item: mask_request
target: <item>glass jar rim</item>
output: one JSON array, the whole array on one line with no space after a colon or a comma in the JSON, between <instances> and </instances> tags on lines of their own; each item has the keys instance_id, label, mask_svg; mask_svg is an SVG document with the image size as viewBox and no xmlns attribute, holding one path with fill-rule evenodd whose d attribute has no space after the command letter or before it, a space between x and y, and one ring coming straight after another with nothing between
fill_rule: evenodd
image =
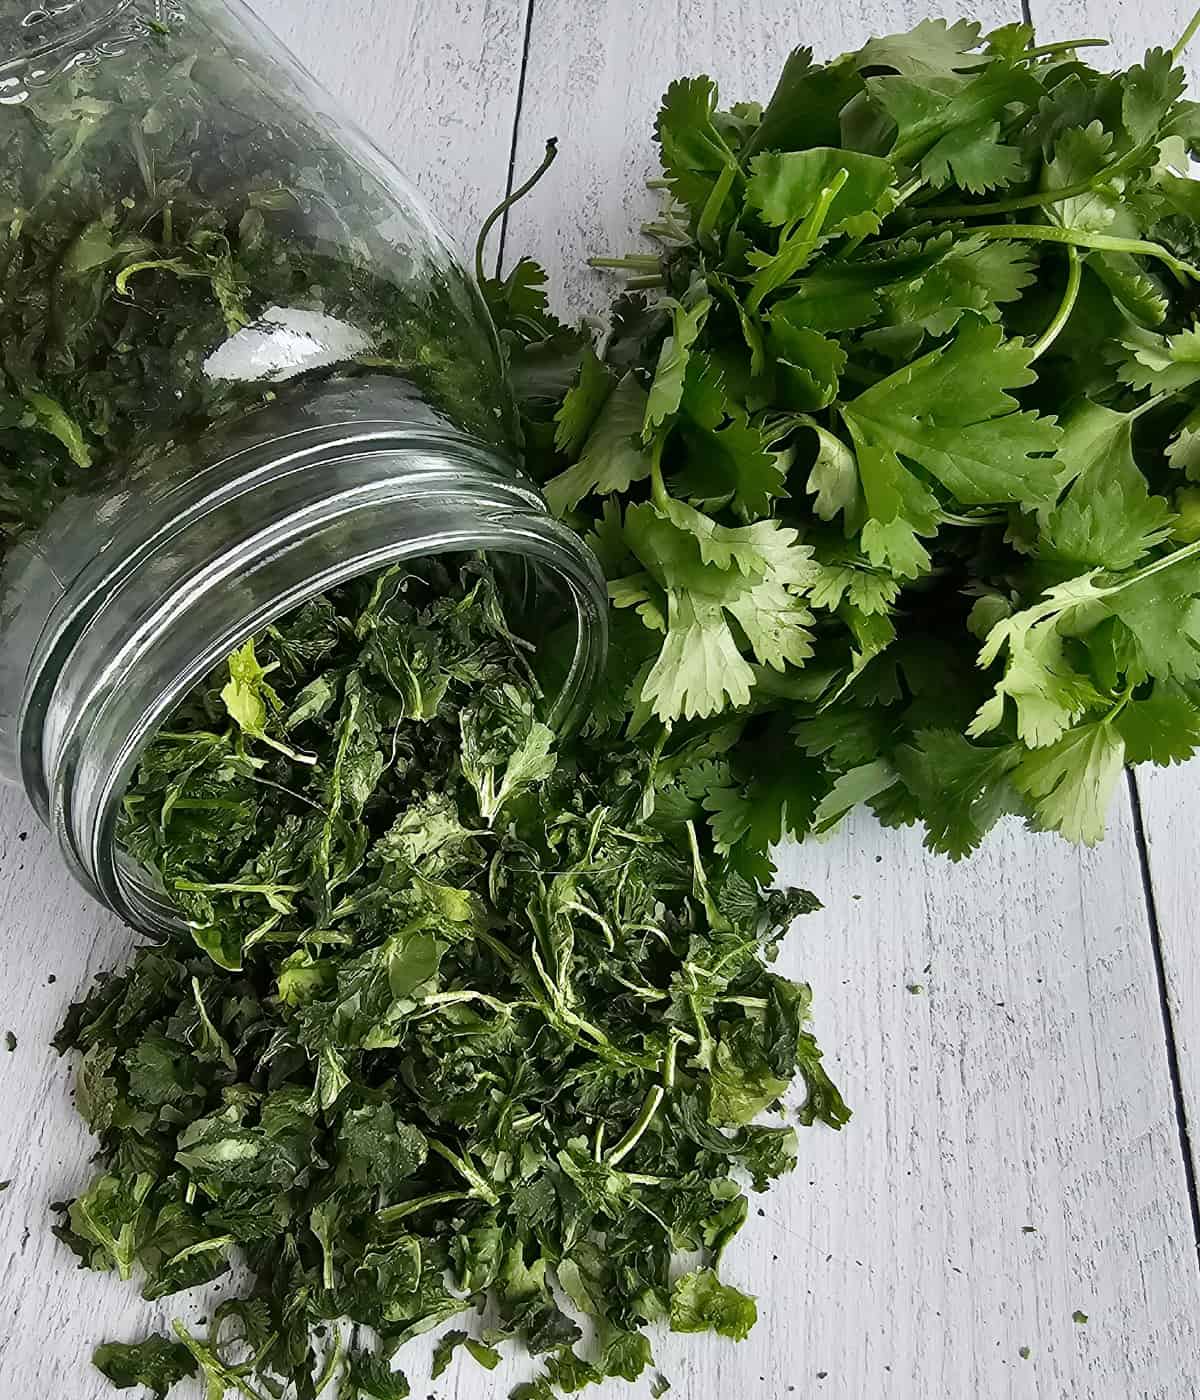
<instances>
[{"instance_id":1,"label":"glass jar rim","mask_svg":"<svg viewBox=\"0 0 1200 1400\"><path fill-rule=\"evenodd\" d=\"M24 32L25 43L14 44L12 29L0 41L0 76L69 47L85 58L91 44L105 34L111 25L135 4L137 0L105 0L99 5L90 5L84 0L73 0L68 4L31 5L24 18L17 21L14 29Z\"/></svg>"},{"instance_id":2,"label":"glass jar rim","mask_svg":"<svg viewBox=\"0 0 1200 1400\"><path fill-rule=\"evenodd\" d=\"M563 730L578 722L603 665L607 641L607 596L599 565L579 535L552 517L541 495L496 448L437 422L380 423L366 418L331 432L311 428L286 437L282 456L265 445L234 453L132 516L132 535L93 560L50 612L29 669L29 679L16 730L25 790L51 827L74 873L99 898L144 932L162 932L167 906L122 868L115 840L120 806L142 751L188 690L248 637L329 588L408 558L483 550L522 556L537 565L575 622L575 648L547 720Z\"/></svg>"}]
</instances>

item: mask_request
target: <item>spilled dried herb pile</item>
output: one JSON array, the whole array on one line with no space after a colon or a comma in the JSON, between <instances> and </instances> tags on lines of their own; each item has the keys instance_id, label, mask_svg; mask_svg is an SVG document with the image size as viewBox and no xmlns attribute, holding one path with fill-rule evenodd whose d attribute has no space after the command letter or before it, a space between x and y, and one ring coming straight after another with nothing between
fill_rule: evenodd
<instances>
[{"instance_id":1,"label":"spilled dried herb pile","mask_svg":"<svg viewBox=\"0 0 1200 1400\"><path fill-rule=\"evenodd\" d=\"M816 902L800 891L762 893L712 852L678 776L687 764L634 744L560 746L536 717L541 696L523 644L510 633L495 576L479 561L392 571L309 604L247 645L192 695L146 754L125 805L121 844L157 877L190 926L99 984L72 1012L57 1045L80 1052L76 1102L102 1144L103 1172L66 1211L59 1233L89 1267L115 1271L157 1299L222 1276L236 1250L255 1277L251 1291L218 1307L208 1333L101 1347L95 1361L118 1385L139 1381L161 1395L176 1378L200 1372L213 1395L314 1397L337 1375L341 1400L386 1400L409 1393L388 1359L405 1341L490 1297L499 1311L495 1327L443 1343L442 1361L459 1340L486 1366L510 1337L546 1360L544 1376L517 1391L532 1400L612 1375L634 1379L652 1364L648 1322L742 1338L756 1319L755 1301L717 1277L722 1251L747 1217L747 1189L762 1190L796 1162L797 1135L785 1116L753 1123L800 1076L807 1090L799 1121L841 1124L848 1114L805 1027L810 993L768 969L782 933ZM599 1332L589 1360L573 1348L581 1329L554 1301L551 1276ZM367 1324L379 1337L379 1351L341 1351L336 1319ZM671 1284L672 1255L702 1249L704 1264Z\"/></svg>"}]
</instances>

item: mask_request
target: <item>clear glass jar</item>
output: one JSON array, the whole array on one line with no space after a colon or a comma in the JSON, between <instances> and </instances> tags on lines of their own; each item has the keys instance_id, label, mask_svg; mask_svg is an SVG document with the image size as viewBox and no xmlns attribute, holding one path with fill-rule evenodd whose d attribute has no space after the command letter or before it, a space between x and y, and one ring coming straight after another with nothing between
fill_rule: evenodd
<instances>
[{"instance_id":1,"label":"clear glass jar","mask_svg":"<svg viewBox=\"0 0 1200 1400\"><path fill-rule=\"evenodd\" d=\"M350 577L429 552L494 550L531 637L567 629L571 664L555 681L550 720L568 726L577 717L604 657L606 594L597 565L575 534L555 521L517 465L517 427L494 331L476 287L408 185L237 0L71 0L37 9L0 1L0 774L20 783L55 833L74 874L123 917L150 932L163 926L163 907L114 848L116 813L142 749L191 685L244 639L298 604Z\"/></svg>"}]
</instances>

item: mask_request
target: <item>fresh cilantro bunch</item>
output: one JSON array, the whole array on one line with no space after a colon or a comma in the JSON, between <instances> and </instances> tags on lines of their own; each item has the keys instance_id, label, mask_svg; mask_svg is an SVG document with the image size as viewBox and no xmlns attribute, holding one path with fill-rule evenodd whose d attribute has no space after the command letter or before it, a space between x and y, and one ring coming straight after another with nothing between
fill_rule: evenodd
<instances>
[{"instance_id":1,"label":"fresh cilantro bunch","mask_svg":"<svg viewBox=\"0 0 1200 1400\"><path fill-rule=\"evenodd\" d=\"M550 317L538 269L527 261L488 288L525 402L530 461L555 509L589 537L606 570L615 613L613 658L594 727L652 739L676 773L678 799L746 873L767 874L771 842L824 829L865 801L887 825L924 824L929 845L956 858L969 853L1003 812L1078 841L1098 841L1123 763L1181 761L1200 743L1200 198L1189 161L1200 140L1200 117L1171 51L1155 49L1126 73L1101 73L1082 59L1092 40L1036 46L1031 28L1014 24L982 37L976 23L930 20L824 64L803 48L789 56L770 100L722 107L709 77L672 82L656 121L664 208L644 228L655 254L592 260L632 276L599 346Z\"/></svg>"},{"instance_id":2,"label":"fresh cilantro bunch","mask_svg":"<svg viewBox=\"0 0 1200 1400\"><path fill-rule=\"evenodd\" d=\"M407 1340L490 1300L495 1325L447 1333L435 1352L435 1376L460 1344L487 1368L510 1338L544 1359L544 1373L514 1394L539 1400L612 1376L635 1380L652 1362L647 1323L743 1338L756 1318L755 1301L719 1278L721 1255L748 1215L748 1190L762 1191L797 1161L795 1121L840 1126L849 1116L807 1028L810 990L770 970L780 936L816 902L802 891L762 893L719 856L678 799L675 771L643 743L559 741L538 718L542 696L499 569L471 559L394 569L310 603L248 643L190 696L146 753L125 802L120 845L183 916L178 934L143 950L72 1009L56 1045L79 1052L75 1103L102 1145L100 1174L65 1211L58 1232L88 1267L141 1279L145 1297L156 1300L224 1276L235 1259L249 1265L253 1286L215 1308L207 1333L101 1346L94 1361L118 1386L144 1385L160 1397L180 1378L200 1373L211 1396L315 1398L336 1380L338 1400L397 1400L410 1390L390 1359ZM341 1318L371 1328L379 1348L342 1347ZM699 1265L677 1279L670 1268L677 1251L701 1251ZM779 1106L794 1079L806 1086L799 1112ZM579 1314L591 1320L597 1345L581 1354Z\"/></svg>"}]
</instances>

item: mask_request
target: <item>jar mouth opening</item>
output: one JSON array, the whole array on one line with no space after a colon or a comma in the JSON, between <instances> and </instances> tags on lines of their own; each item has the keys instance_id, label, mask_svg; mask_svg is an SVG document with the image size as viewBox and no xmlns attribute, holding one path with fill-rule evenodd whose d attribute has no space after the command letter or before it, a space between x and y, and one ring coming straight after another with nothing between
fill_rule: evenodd
<instances>
[{"instance_id":1,"label":"jar mouth opening","mask_svg":"<svg viewBox=\"0 0 1200 1400\"><path fill-rule=\"evenodd\" d=\"M38 626L9 740L25 791L46 820L76 878L129 922L150 934L163 931L162 899L154 900L118 859L116 835L123 800L145 748L189 691L249 638L310 600L348 581L418 557L479 553L518 557L543 583L532 610L543 623L559 608L575 635L552 649L559 663L546 722L565 730L580 719L603 665L607 644L607 593L599 564L578 534L552 516L538 490L503 452L441 419L398 380L331 380L235 422L211 443L200 466L168 456L149 466L146 481L122 480L59 520L58 545L102 518L105 543L70 581L59 581Z\"/></svg>"},{"instance_id":2,"label":"jar mouth opening","mask_svg":"<svg viewBox=\"0 0 1200 1400\"><path fill-rule=\"evenodd\" d=\"M548 582L559 590L564 625L572 614L576 631L574 651L565 674L556 678L555 692L544 695L543 721L560 734L569 734L579 726L605 650L588 639L605 635L606 622L602 611L588 623L593 601L560 562L538 556L540 551L515 549L512 542L489 541L487 531L476 532L473 545L467 536L440 544L399 542L368 557L331 562L292 594L275 599L238 632L205 646L147 710L136 729L129 735L121 765L113 771L110 798L96 832L95 851L105 857L95 863L94 878L98 894L136 927L153 935L186 930L186 925L166 891L155 883L145 868L121 849L117 836L121 802L145 750L190 690L245 641L315 598L339 586L380 572L396 564L444 555L482 553L492 564L532 566L542 578L538 598L545 604ZM533 530L526 544L535 545L542 522L530 521ZM552 545L556 522L548 521L552 532L545 540ZM513 630L523 636L519 623Z\"/></svg>"},{"instance_id":3,"label":"jar mouth opening","mask_svg":"<svg viewBox=\"0 0 1200 1400\"><path fill-rule=\"evenodd\" d=\"M56 3L30 4L24 16L7 26L0 52L0 76L69 49L74 49L83 58L89 57L89 46L103 35L110 26L135 4L135 0L60 0Z\"/></svg>"}]
</instances>

